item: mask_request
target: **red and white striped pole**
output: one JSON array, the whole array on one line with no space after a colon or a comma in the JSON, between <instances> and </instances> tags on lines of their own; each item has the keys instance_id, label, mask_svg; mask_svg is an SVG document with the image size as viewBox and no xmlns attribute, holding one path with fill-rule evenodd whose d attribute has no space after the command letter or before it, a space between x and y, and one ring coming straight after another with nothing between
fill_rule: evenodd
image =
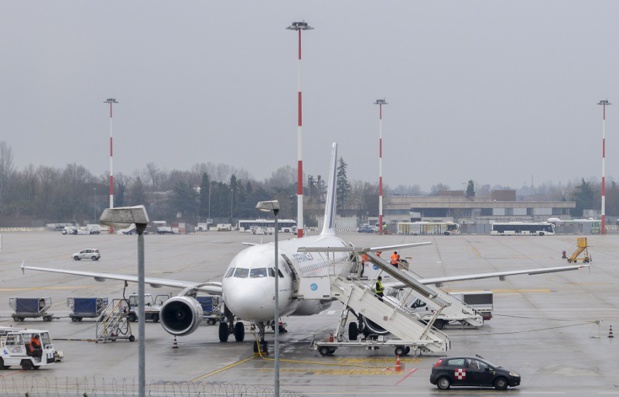
<instances>
[{"instance_id":1,"label":"red and white striped pole","mask_svg":"<svg viewBox=\"0 0 619 397\"><path fill-rule=\"evenodd\" d=\"M286 29L298 31L298 176L297 199L297 237L304 237L303 201L303 175L302 152L302 100L301 77L302 46L301 33L302 30L309 30L314 29L304 21L302 22L294 22Z\"/></svg>"},{"instance_id":2,"label":"red and white striped pole","mask_svg":"<svg viewBox=\"0 0 619 397\"><path fill-rule=\"evenodd\" d=\"M605 187L605 135L606 113L606 106L612 104L607 100L602 100L597 104L603 106L602 147L602 185L601 189L602 193L601 204L601 221L600 234L606 234L605 209L605 194L606 196Z\"/></svg>"},{"instance_id":3,"label":"red and white striped pole","mask_svg":"<svg viewBox=\"0 0 619 397\"><path fill-rule=\"evenodd\" d=\"M118 103L115 98L108 98L104 103L109 103L110 132L110 138L109 142L110 146L110 165L109 192L110 196L109 207L114 209L114 189L113 166L113 111L112 109L113 103ZM113 229L114 228L110 227L110 233L113 233Z\"/></svg>"},{"instance_id":4,"label":"red and white striped pole","mask_svg":"<svg viewBox=\"0 0 619 397\"><path fill-rule=\"evenodd\" d=\"M382 235L383 233L383 205L382 168L382 106L387 104L386 99L377 99L374 104L379 104L379 214L378 218L379 228L379 234Z\"/></svg>"}]
</instances>

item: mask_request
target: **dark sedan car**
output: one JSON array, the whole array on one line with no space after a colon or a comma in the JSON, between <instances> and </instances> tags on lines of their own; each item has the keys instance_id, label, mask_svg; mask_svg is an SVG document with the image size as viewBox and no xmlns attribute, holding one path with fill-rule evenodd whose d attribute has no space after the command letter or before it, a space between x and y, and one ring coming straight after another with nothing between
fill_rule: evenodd
<instances>
[{"instance_id":1,"label":"dark sedan car","mask_svg":"<svg viewBox=\"0 0 619 397\"><path fill-rule=\"evenodd\" d=\"M521 379L520 375L514 371L510 371L495 365L479 357L443 357L433 366L430 378L430 382L442 390L446 390L453 386L493 387L499 390L506 390L508 386L513 387L520 385Z\"/></svg>"}]
</instances>

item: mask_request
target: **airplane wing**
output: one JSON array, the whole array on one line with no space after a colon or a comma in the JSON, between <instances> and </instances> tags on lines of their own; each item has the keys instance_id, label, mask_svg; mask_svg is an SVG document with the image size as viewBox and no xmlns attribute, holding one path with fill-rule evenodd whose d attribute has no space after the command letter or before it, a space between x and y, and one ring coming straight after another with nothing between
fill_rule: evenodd
<instances>
[{"instance_id":1,"label":"airplane wing","mask_svg":"<svg viewBox=\"0 0 619 397\"><path fill-rule=\"evenodd\" d=\"M577 270L585 267L589 268L589 264L580 264L582 265L560 266L558 267L542 268L497 272L475 274L455 276L449 276L429 278L418 277L418 281L425 285L435 285L439 287L443 284L447 282L461 281L494 278L498 278L503 282L507 276L520 275L535 275L558 272ZM407 286L400 283L385 283L385 286L388 286L392 288L406 288Z\"/></svg>"},{"instance_id":2,"label":"airplane wing","mask_svg":"<svg viewBox=\"0 0 619 397\"><path fill-rule=\"evenodd\" d=\"M212 295L222 295L222 287L221 282L208 282L202 283L149 277L145 277L145 284L148 284L155 288L164 287L169 287L185 289L192 289L198 292L203 292ZM98 272L94 272L70 270L27 266L22 261L21 269L25 274L25 270L29 270L56 273L87 277L92 277L97 281L102 282L106 280L118 280L130 282L138 282L138 275L128 275Z\"/></svg>"},{"instance_id":3,"label":"airplane wing","mask_svg":"<svg viewBox=\"0 0 619 397\"><path fill-rule=\"evenodd\" d=\"M418 243L412 243L392 245L375 247L299 247L297 252L353 252L360 253L374 251L384 251L428 245L433 244L430 242L420 242Z\"/></svg>"}]
</instances>

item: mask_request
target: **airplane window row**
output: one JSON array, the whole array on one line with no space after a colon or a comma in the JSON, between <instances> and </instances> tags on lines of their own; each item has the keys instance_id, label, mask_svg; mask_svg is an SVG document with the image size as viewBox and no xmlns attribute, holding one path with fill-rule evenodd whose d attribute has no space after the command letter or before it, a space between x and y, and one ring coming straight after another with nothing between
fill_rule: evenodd
<instances>
[{"instance_id":1,"label":"airplane window row","mask_svg":"<svg viewBox=\"0 0 619 397\"><path fill-rule=\"evenodd\" d=\"M267 268L259 268L251 269L243 268L237 267L239 268L230 268L226 274L225 278L233 277L238 278L248 278L246 277L255 278L262 278L267 277ZM268 268L268 277L275 277L275 268ZM281 271L278 269L280 279L284 277Z\"/></svg>"}]
</instances>

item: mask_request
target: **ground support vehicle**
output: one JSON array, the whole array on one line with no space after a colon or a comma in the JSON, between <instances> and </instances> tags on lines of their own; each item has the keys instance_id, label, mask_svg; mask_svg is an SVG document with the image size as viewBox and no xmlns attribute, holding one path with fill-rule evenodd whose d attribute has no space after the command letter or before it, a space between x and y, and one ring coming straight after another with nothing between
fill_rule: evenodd
<instances>
[{"instance_id":1,"label":"ground support vehicle","mask_svg":"<svg viewBox=\"0 0 619 397\"><path fill-rule=\"evenodd\" d=\"M591 257L588 252L587 237L583 238L577 238L577 246L570 256L571 257L566 257L565 253L564 256L568 263L573 263L571 262L577 263L579 260L584 263L588 263L591 262ZM581 253L585 256L580 257Z\"/></svg>"},{"instance_id":2,"label":"ground support vehicle","mask_svg":"<svg viewBox=\"0 0 619 397\"><path fill-rule=\"evenodd\" d=\"M7 369L12 366L21 366L23 370L38 369L41 367L47 367L62 359L63 354L60 352L56 352L52 344L48 331L30 329L24 330L14 329L3 333L0 337L0 369ZM40 340L42 349L40 357L35 357L30 349L30 340L37 334Z\"/></svg>"},{"instance_id":3,"label":"ground support vehicle","mask_svg":"<svg viewBox=\"0 0 619 397\"><path fill-rule=\"evenodd\" d=\"M114 342L119 339L125 339L131 342L135 341L135 337L132 333L130 323L128 319L129 309L129 305L126 299L113 299L103 311L98 319L96 326L96 338L97 344L100 340L104 343L111 341Z\"/></svg>"},{"instance_id":4,"label":"ground support vehicle","mask_svg":"<svg viewBox=\"0 0 619 397\"><path fill-rule=\"evenodd\" d=\"M162 305L172 296L169 294L161 294L154 296L150 293L144 294L145 314L145 321L159 322L160 317L160 313ZM136 293L132 293L129 297L128 301L129 303L129 307L128 320L135 323L138 319L137 310L138 312L138 296Z\"/></svg>"},{"instance_id":5,"label":"ground support vehicle","mask_svg":"<svg viewBox=\"0 0 619 397\"><path fill-rule=\"evenodd\" d=\"M220 298L215 296L197 296L196 299L201 305L203 310L203 317L206 321L208 325L215 325L220 319Z\"/></svg>"},{"instance_id":6,"label":"ground support vehicle","mask_svg":"<svg viewBox=\"0 0 619 397\"><path fill-rule=\"evenodd\" d=\"M11 308L15 310L15 313L11 315L14 321L24 321L25 318L41 318L45 321L52 321L52 315L46 312L51 307L52 303L51 297L27 298L22 298L14 297L9 299L9 304Z\"/></svg>"},{"instance_id":7,"label":"ground support vehicle","mask_svg":"<svg viewBox=\"0 0 619 397\"><path fill-rule=\"evenodd\" d=\"M331 355L340 347L363 347L371 351L384 346L393 347L396 355L405 355L412 351L419 355L425 352L444 352L451 348L451 343L447 335L432 326L443 309L451 304L438 297L436 291L422 284L405 271L391 265L372 252L367 252L368 259L383 271L425 299L431 300L439 307L429 321L425 321L410 313L399 304L375 294L372 286L366 285L363 281L349 275L342 274L335 276L313 277L305 277L301 280L300 293L307 299L324 299L323 291L330 287L330 297L339 300L345 306L335 332L326 341L313 341L311 346L322 355ZM348 324L348 341L344 335L349 313L357 318Z\"/></svg>"},{"instance_id":8,"label":"ground support vehicle","mask_svg":"<svg viewBox=\"0 0 619 397\"><path fill-rule=\"evenodd\" d=\"M441 297L450 302L450 306L443 309L433 325L437 328L442 329L447 325L462 327L479 327L492 318L493 302L493 291L473 291L448 293L440 290ZM413 313L423 320L428 321L430 320L435 310L440 309L431 301L427 302L419 298L417 298L405 305L407 311ZM400 294L404 291L397 291Z\"/></svg>"},{"instance_id":9,"label":"ground support vehicle","mask_svg":"<svg viewBox=\"0 0 619 397\"><path fill-rule=\"evenodd\" d=\"M446 390L453 386L492 387L498 390L505 390L509 387L514 387L520 385L521 381L521 377L517 372L511 371L495 365L478 356L476 357L443 357L433 365L430 377L430 383L434 384L441 390Z\"/></svg>"},{"instance_id":10,"label":"ground support vehicle","mask_svg":"<svg viewBox=\"0 0 619 397\"><path fill-rule=\"evenodd\" d=\"M108 304L108 298L83 298L69 297L67 300L67 307L73 312L69 314L69 316L73 322L82 321L83 318L98 318L101 314L103 310Z\"/></svg>"}]
</instances>

